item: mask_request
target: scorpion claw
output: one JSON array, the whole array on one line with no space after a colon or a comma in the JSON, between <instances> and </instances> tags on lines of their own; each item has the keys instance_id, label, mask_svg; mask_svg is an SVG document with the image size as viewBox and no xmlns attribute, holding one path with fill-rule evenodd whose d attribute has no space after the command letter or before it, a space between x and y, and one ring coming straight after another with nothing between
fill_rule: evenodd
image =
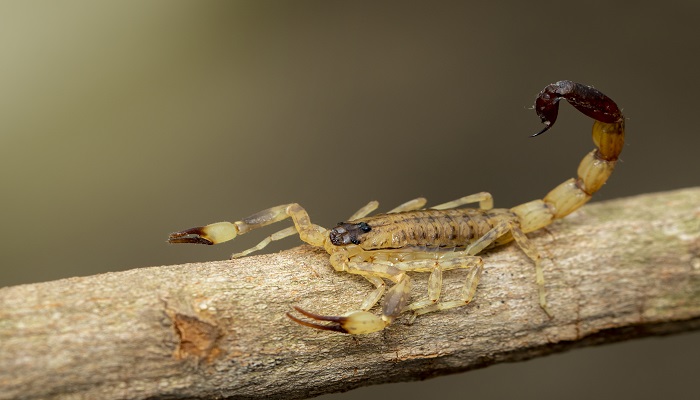
<instances>
[{"instance_id":1,"label":"scorpion claw","mask_svg":"<svg viewBox=\"0 0 700 400\"><path fill-rule=\"evenodd\" d=\"M362 334L375 332L384 329L389 323L384 319L371 313L364 311L353 311L340 316L328 316L315 314L296 306L292 306L296 311L309 318L318 321L327 321L331 324L322 324L306 321L296 317L289 313L285 314L292 320L304 326L322 330L326 330L352 334Z\"/></svg>"},{"instance_id":2,"label":"scorpion claw","mask_svg":"<svg viewBox=\"0 0 700 400\"><path fill-rule=\"evenodd\" d=\"M235 224L228 222L219 222L200 227L192 228L178 232L171 233L169 236L168 243L188 243L212 245L230 240L236 237L238 230Z\"/></svg>"},{"instance_id":3,"label":"scorpion claw","mask_svg":"<svg viewBox=\"0 0 700 400\"><path fill-rule=\"evenodd\" d=\"M191 228L183 231L171 233L169 236L168 243L190 243L211 245L215 244L213 242L205 237L206 236L203 231L203 227L198 227L194 228Z\"/></svg>"},{"instance_id":4,"label":"scorpion claw","mask_svg":"<svg viewBox=\"0 0 700 400\"><path fill-rule=\"evenodd\" d=\"M337 331L343 333L349 333L341 326L345 319L345 317L339 316L327 316L311 313L295 306L293 308L300 313L310 318L315 320L332 322L334 324L320 324L303 320L294 316L290 313L285 313L289 318L298 323L305 326L321 330Z\"/></svg>"}]
</instances>

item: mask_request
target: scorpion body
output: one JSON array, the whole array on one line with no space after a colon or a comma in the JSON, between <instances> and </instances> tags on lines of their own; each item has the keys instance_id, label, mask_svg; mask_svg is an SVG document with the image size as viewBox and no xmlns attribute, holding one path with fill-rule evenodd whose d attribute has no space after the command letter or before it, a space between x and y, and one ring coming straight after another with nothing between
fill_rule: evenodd
<instances>
[{"instance_id":1,"label":"scorpion body","mask_svg":"<svg viewBox=\"0 0 700 400\"><path fill-rule=\"evenodd\" d=\"M413 199L384 214L369 216L379 205L373 200L344 222L329 230L312 223L306 211L296 203L273 207L236 222L221 222L170 234L169 243L188 243L215 244L230 240L241 234L289 218L295 225L271 235L254 247L231 257L239 257L261 249L271 242L296 234L305 242L325 249L330 254L330 263L336 270L361 275L375 286L357 309L340 316L319 315L294 307L300 313L313 321L286 314L294 321L313 328L356 334L376 332L390 325L403 311L412 311L415 315L467 305L473 299L483 268L483 260L477 255L486 249L514 241L534 263L541 307L551 317L547 306L540 254L525 234L544 227L576 210L588 201L603 185L611 174L624 144L624 116L612 100L594 88L570 81L559 81L544 88L536 98L535 109L545 127L533 136L540 135L552 127L557 118L559 101L564 99L581 112L594 119L593 138L596 148L585 156L579 165L577 177L569 179L553 189L542 199L531 201L509 209L494 209L492 196L485 191L426 209L424 198ZM440 301L443 271L464 269L468 272L458 300ZM411 280L407 272L429 272L427 297L409 304ZM379 316L368 311L383 297L382 312ZM458 208L471 203L479 203L479 208ZM387 290L385 279L395 284Z\"/></svg>"},{"instance_id":2,"label":"scorpion body","mask_svg":"<svg viewBox=\"0 0 700 400\"><path fill-rule=\"evenodd\" d=\"M500 221L517 218L514 214L505 210L456 209L440 210L428 210L406 211L401 213L385 214L359 219L348 223L344 223L330 231L330 240L335 245L355 244L364 250L398 249L414 247L416 248L458 250L462 249L492 229Z\"/></svg>"}]
</instances>

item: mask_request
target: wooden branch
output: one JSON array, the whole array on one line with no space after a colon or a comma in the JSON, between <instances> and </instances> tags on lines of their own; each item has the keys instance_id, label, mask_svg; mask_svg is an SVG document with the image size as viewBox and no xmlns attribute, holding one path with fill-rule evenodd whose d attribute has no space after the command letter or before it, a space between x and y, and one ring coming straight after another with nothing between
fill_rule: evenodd
<instances>
[{"instance_id":1,"label":"wooden branch","mask_svg":"<svg viewBox=\"0 0 700 400\"><path fill-rule=\"evenodd\" d=\"M332 271L325 253L306 245L276 254L255 256L237 260L147 268L0 289L0 398L94 398L107 399L186 398L300 398L384 382L405 381L487 366L498 362L520 360L580 346L700 328L700 188L648 195L590 205L543 231L531 235L543 256L549 303L555 317L550 320L538 306L533 265L514 245L485 254L486 270L473 303L467 307L421 316L410 326L404 317L381 333L353 336L312 330L293 323L284 316L293 304L323 314L338 314L356 308L371 286L361 278ZM446 274L445 298L454 297L463 275L456 271ZM415 298L425 293L425 274L416 276Z\"/></svg>"}]
</instances>

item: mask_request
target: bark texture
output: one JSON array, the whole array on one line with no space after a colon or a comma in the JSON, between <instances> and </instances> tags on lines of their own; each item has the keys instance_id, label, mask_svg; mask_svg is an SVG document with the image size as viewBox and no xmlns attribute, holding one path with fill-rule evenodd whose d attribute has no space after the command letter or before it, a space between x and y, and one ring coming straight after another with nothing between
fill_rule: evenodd
<instances>
[{"instance_id":1,"label":"bark texture","mask_svg":"<svg viewBox=\"0 0 700 400\"><path fill-rule=\"evenodd\" d=\"M306 245L275 254L254 256L235 260L146 268L0 289L0 398L98 398L102 399L195 398L301 398L373 384L418 379L534 357L579 346L700 328L700 187L678 191L645 195L590 205L542 231L530 235L542 254L552 320L539 308L533 266L516 246L509 245L484 255L486 268L472 305L420 317L410 326L404 317L382 332L356 337L301 327L284 317L293 305L324 314L336 315L355 308L372 287L362 278L332 271L326 253ZM455 297L464 272L446 272L445 298ZM424 295L427 274L415 275L414 299Z\"/></svg>"}]
</instances>

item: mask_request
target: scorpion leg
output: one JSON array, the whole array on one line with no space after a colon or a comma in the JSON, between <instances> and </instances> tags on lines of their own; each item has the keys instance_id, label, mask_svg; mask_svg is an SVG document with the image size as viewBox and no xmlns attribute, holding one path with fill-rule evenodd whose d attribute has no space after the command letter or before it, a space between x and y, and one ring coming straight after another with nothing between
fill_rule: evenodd
<instances>
[{"instance_id":1,"label":"scorpion leg","mask_svg":"<svg viewBox=\"0 0 700 400\"><path fill-rule=\"evenodd\" d=\"M414 199L404 203L387 212L387 214L418 210L424 207L428 200L422 197L418 198Z\"/></svg>"},{"instance_id":2,"label":"scorpion leg","mask_svg":"<svg viewBox=\"0 0 700 400\"><path fill-rule=\"evenodd\" d=\"M424 198L416 198L400 205L386 213L396 213L405 211L409 211L421 209L426 204L427 200ZM352 215L347 221L351 221L365 217L377 209L379 205L377 201L370 201L370 202Z\"/></svg>"},{"instance_id":3,"label":"scorpion leg","mask_svg":"<svg viewBox=\"0 0 700 400\"><path fill-rule=\"evenodd\" d=\"M405 211L409 211L421 209L426 204L427 200L424 198L416 198L400 205L386 213L396 213ZM347 221L353 221L365 217L377 209L379 205L377 201L370 201L370 202L352 215Z\"/></svg>"},{"instance_id":4,"label":"scorpion leg","mask_svg":"<svg viewBox=\"0 0 700 400\"><path fill-rule=\"evenodd\" d=\"M480 257L470 257L474 260L469 260L459 268L469 268L464 284L460 292L459 300L455 300L443 302L437 302L430 299L414 303L408 306L406 310L413 310L414 313L409 322L411 322L419 315L435 311L440 311L462 306L469 304L474 297L483 269L483 262Z\"/></svg>"},{"instance_id":5,"label":"scorpion leg","mask_svg":"<svg viewBox=\"0 0 700 400\"><path fill-rule=\"evenodd\" d=\"M365 217L378 208L379 204L377 201L371 201L366 205L364 206L352 215L349 219L349 221L350 221Z\"/></svg>"},{"instance_id":6,"label":"scorpion leg","mask_svg":"<svg viewBox=\"0 0 700 400\"><path fill-rule=\"evenodd\" d=\"M291 226L270 235L264 239L254 247L248 249L238 253L233 254L230 258L238 258L243 257L253 252L260 250L264 248L270 243L293 235L297 233L296 227Z\"/></svg>"},{"instance_id":7,"label":"scorpion leg","mask_svg":"<svg viewBox=\"0 0 700 400\"><path fill-rule=\"evenodd\" d=\"M382 297L386 290L386 284L382 276L397 283L401 276L401 270L393 267L395 256L394 252L380 251L375 251L369 252L363 251L350 257L346 253L341 256L337 254L335 260L331 260L331 263L337 265L336 270L359 274L363 276L375 286L375 290L368 294L361 304L360 309L367 311L373 307Z\"/></svg>"},{"instance_id":8,"label":"scorpion leg","mask_svg":"<svg viewBox=\"0 0 700 400\"><path fill-rule=\"evenodd\" d=\"M386 288L386 284L382 278L366 275L363 276L375 286L375 290L368 294L365 298L361 304L360 309L364 311L367 311L373 307L381 298L385 292Z\"/></svg>"},{"instance_id":9,"label":"scorpion leg","mask_svg":"<svg viewBox=\"0 0 700 400\"><path fill-rule=\"evenodd\" d=\"M476 194L465 196L459 199L448 202L431 207L431 209L440 210L455 208L459 207L466 204L475 203L479 203L479 208L483 210L489 210L493 208L493 198L491 194L487 192L481 192Z\"/></svg>"},{"instance_id":10,"label":"scorpion leg","mask_svg":"<svg viewBox=\"0 0 700 400\"><path fill-rule=\"evenodd\" d=\"M428 280L428 298L411 303L406 309L414 311L414 316L434 311L451 308L468 304L474 296L483 268L483 262L481 257L468 255L463 252L453 252L449 253L442 253L436 260L418 260L397 264L396 267L406 271L412 271L417 272L430 271L431 274ZM461 269L467 269L467 276L460 296L460 300L449 302L438 302L440 297L442 284L442 272L458 268Z\"/></svg>"},{"instance_id":11,"label":"scorpion leg","mask_svg":"<svg viewBox=\"0 0 700 400\"><path fill-rule=\"evenodd\" d=\"M463 252L418 252L412 251L378 250L367 252L359 250L349 257L349 252L340 251L332 257L331 262L338 270L362 275L376 285L377 289L368 295L362 304L361 309L367 311L380 299L384 289L384 282L382 277L399 282L403 277L402 272L430 272L428 283L428 295L426 299L420 300L411 304L401 311L411 310L417 311L415 315L468 304L474 296L483 267L483 262L481 257L470 255ZM459 268L468 270L466 279L459 300L442 304L438 303L441 293L443 272ZM389 290L398 290L393 288Z\"/></svg>"},{"instance_id":12,"label":"scorpion leg","mask_svg":"<svg viewBox=\"0 0 700 400\"><path fill-rule=\"evenodd\" d=\"M382 278L364 272L359 275L361 275L375 286L375 289L367 295L361 304L360 309L364 311L367 311L373 307L381 298L384 294L386 289L386 284ZM357 269L355 266L357 264L348 265L348 260L351 254L346 247L346 249L336 250L335 255L330 261L336 270L341 271L352 272L352 270ZM362 251L357 247L351 248L356 258ZM388 274L392 273L397 274L399 270L393 270L386 273Z\"/></svg>"},{"instance_id":13,"label":"scorpion leg","mask_svg":"<svg viewBox=\"0 0 700 400\"><path fill-rule=\"evenodd\" d=\"M349 246L342 248L336 249L330 258L330 262L336 271L361 275L375 286L375 289L367 295L361 304L360 309L366 311L372 308L382 297L387 289L383 277L394 282L398 282L402 277L402 271L393 267L391 262L387 258L382 259L381 254L378 260L376 252L367 252L356 246Z\"/></svg>"},{"instance_id":14,"label":"scorpion leg","mask_svg":"<svg viewBox=\"0 0 700 400\"><path fill-rule=\"evenodd\" d=\"M511 229L512 236L517 244L522 250L535 264L536 277L536 281L538 288L540 306L551 319L554 315L548 310L546 299L546 293L544 283L544 276L541 264L541 257L536 248L525 234L519 227L513 226Z\"/></svg>"},{"instance_id":15,"label":"scorpion leg","mask_svg":"<svg viewBox=\"0 0 700 400\"><path fill-rule=\"evenodd\" d=\"M338 256L336 264L340 264L347 263L338 270L349 272L356 271L363 271L361 274L375 286L375 290L367 295L363 301L360 308L366 311L370 309L380 300L386 289L386 284L381 277L369 275L365 271L372 271L372 273L378 273L387 278L396 281L400 275L400 271L432 271L431 278L431 282L435 283L429 287L433 288L431 298L439 298L442 279L442 269L437 264L432 267L424 267L433 263L429 260L405 260L416 256L416 252L409 252L383 251L379 251L365 252L356 254L352 257L354 261L348 261L348 255ZM412 267L412 265L417 265L417 267Z\"/></svg>"},{"instance_id":16,"label":"scorpion leg","mask_svg":"<svg viewBox=\"0 0 700 400\"><path fill-rule=\"evenodd\" d=\"M487 233L467 248L466 252L473 255L478 254L486 248L508 233L510 233L517 244L521 249L535 264L536 276L536 282L538 286L539 298L539 303L541 307L551 319L552 315L547 306L546 297L546 293L544 285L544 276L541 264L541 258L538 251L532 244L518 224L513 221L501 221Z\"/></svg>"}]
</instances>

